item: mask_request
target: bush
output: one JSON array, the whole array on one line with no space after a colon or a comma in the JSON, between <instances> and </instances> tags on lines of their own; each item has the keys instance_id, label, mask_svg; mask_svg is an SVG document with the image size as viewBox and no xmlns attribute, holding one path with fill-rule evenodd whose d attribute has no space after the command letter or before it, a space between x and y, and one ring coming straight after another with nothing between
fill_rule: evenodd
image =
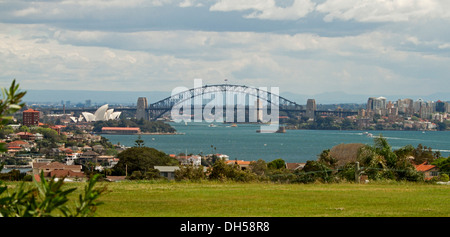
<instances>
[{"instance_id":1,"label":"bush","mask_svg":"<svg viewBox=\"0 0 450 237\"><path fill-rule=\"evenodd\" d=\"M106 191L106 187L94 188L97 181L98 176L92 177L86 185L84 191L84 195L80 194L78 199L79 203L75 203L75 208L70 208L67 204L69 194L77 189L74 188L63 190L64 178L56 181L54 177L49 181L46 180L42 172L40 176L41 182L35 181L34 186L26 185L23 181L13 192L7 192L7 186L0 182L0 196L4 195L0 200L0 217L50 217L54 216L73 217L86 217L94 215L97 207L102 203L97 201L101 194Z\"/></svg>"},{"instance_id":2,"label":"bush","mask_svg":"<svg viewBox=\"0 0 450 237\"><path fill-rule=\"evenodd\" d=\"M223 160L217 160L213 166L210 170L210 172L209 179L214 180L218 180L223 181L230 180L234 181L247 182L257 180L257 175L253 173L243 170L240 169L239 165L234 164L230 165L226 164Z\"/></svg>"},{"instance_id":3,"label":"bush","mask_svg":"<svg viewBox=\"0 0 450 237\"><path fill-rule=\"evenodd\" d=\"M443 182L449 182L449 175L447 174L440 174L438 177L438 181Z\"/></svg>"},{"instance_id":4,"label":"bush","mask_svg":"<svg viewBox=\"0 0 450 237\"><path fill-rule=\"evenodd\" d=\"M200 166L196 167L192 165L189 165L185 166L181 166L180 169L175 171L175 179L176 181L187 180L199 181L205 179L206 177L206 175L204 171L203 172L204 167L202 166Z\"/></svg>"}]
</instances>

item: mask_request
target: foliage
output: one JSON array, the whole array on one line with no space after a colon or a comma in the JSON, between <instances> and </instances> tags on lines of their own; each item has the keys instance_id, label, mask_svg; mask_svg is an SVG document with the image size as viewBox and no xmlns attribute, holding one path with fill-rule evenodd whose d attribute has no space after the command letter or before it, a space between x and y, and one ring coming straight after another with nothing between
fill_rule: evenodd
<instances>
[{"instance_id":1,"label":"foliage","mask_svg":"<svg viewBox=\"0 0 450 237\"><path fill-rule=\"evenodd\" d=\"M217 180L224 181L229 180L243 182L247 182L252 181L257 179L256 175L246 170L241 170L240 166L236 164L226 164L224 160L220 159L219 158L209 170L210 173L209 178L211 180Z\"/></svg>"},{"instance_id":2,"label":"foliage","mask_svg":"<svg viewBox=\"0 0 450 237\"><path fill-rule=\"evenodd\" d=\"M0 180L17 181L23 180L23 179L25 176L25 174L20 172L19 170L15 169L12 170L6 173L0 173Z\"/></svg>"},{"instance_id":3,"label":"foliage","mask_svg":"<svg viewBox=\"0 0 450 237\"><path fill-rule=\"evenodd\" d=\"M445 182L449 182L450 179L448 174L440 174L439 178L441 180L439 181Z\"/></svg>"},{"instance_id":4,"label":"foliage","mask_svg":"<svg viewBox=\"0 0 450 237\"><path fill-rule=\"evenodd\" d=\"M285 168L285 161L282 159L277 159L275 160L274 160L268 163L267 166L270 169L281 169Z\"/></svg>"},{"instance_id":5,"label":"foliage","mask_svg":"<svg viewBox=\"0 0 450 237\"><path fill-rule=\"evenodd\" d=\"M433 161L431 164L437 166L439 168L440 172L450 174L450 157L446 158L442 158L442 157Z\"/></svg>"},{"instance_id":6,"label":"foliage","mask_svg":"<svg viewBox=\"0 0 450 237\"><path fill-rule=\"evenodd\" d=\"M150 169L144 172L138 171L133 171L131 175L127 177L127 179L132 180L151 180L160 179L164 179L164 178L160 176L159 170L155 169Z\"/></svg>"},{"instance_id":7,"label":"foliage","mask_svg":"<svg viewBox=\"0 0 450 237\"><path fill-rule=\"evenodd\" d=\"M330 155L330 149L326 149L328 150L321 151L323 152L319 155L318 160L321 163L327 166L327 167L334 168L332 169L336 168L338 161L337 159Z\"/></svg>"},{"instance_id":8,"label":"foliage","mask_svg":"<svg viewBox=\"0 0 450 237\"><path fill-rule=\"evenodd\" d=\"M408 159L409 155L414 153L414 148L411 146L406 146L394 151L384 137L381 136L374 139L374 145L372 146L367 145L361 148L359 151L357 160L364 171L364 172L371 180L388 179L415 181L419 181L423 179L421 172L416 171L414 166Z\"/></svg>"},{"instance_id":9,"label":"foliage","mask_svg":"<svg viewBox=\"0 0 450 237\"><path fill-rule=\"evenodd\" d=\"M417 148L413 150L411 155L416 159L414 161L418 164L425 162L427 162L431 163L437 158L439 158L440 154L439 152L435 152L434 154L431 147L423 146L422 144L418 144Z\"/></svg>"},{"instance_id":10,"label":"foliage","mask_svg":"<svg viewBox=\"0 0 450 237\"><path fill-rule=\"evenodd\" d=\"M264 176L266 173L268 168L267 164L264 160L260 159L256 161L252 161L249 166L251 172L252 172L259 176Z\"/></svg>"},{"instance_id":11,"label":"foliage","mask_svg":"<svg viewBox=\"0 0 450 237\"><path fill-rule=\"evenodd\" d=\"M141 137L141 135L139 135L137 140L135 140L135 147L144 147L144 142Z\"/></svg>"},{"instance_id":12,"label":"foliage","mask_svg":"<svg viewBox=\"0 0 450 237\"><path fill-rule=\"evenodd\" d=\"M47 182L42 171L40 177L40 182L34 180L34 186L31 187L24 182L20 183L13 192L7 193L7 186L0 182L0 196L3 196L0 200L0 216L5 217L50 217L54 216L71 217L84 217L93 216L97 207L103 203L96 200L106 191L106 187L94 188L99 176L92 177L86 185L83 194L80 194L74 208L72 208L67 204L69 200L69 195L77 189L73 188L63 190L64 179L56 180L54 176Z\"/></svg>"},{"instance_id":13,"label":"foliage","mask_svg":"<svg viewBox=\"0 0 450 237\"><path fill-rule=\"evenodd\" d=\"M135 171L139 171L143 173L149 171L155 167L153 166L169 166L178 165L179 162L165 153L157 150L153 148L145 147L131 147L122 152L118 154L119 162L114 166L113 170L113 174L118 175L125 175L127 171L130 175Z\"/></svg>"},{"instance_id":14,"label":"foliage","mask_svg":"<svg viewBox=\"0 0 450 237\"><path fill-rule=\"evenodd\" d=\"M106 187L94 188L99 176L92 176L85 188L84 195L80 194L74 210L67 205L69 194L76 190L76 188L63 190L64 178L57 181L53 176L50 181L45 180L43 171L40 176L40 182L34 181L34 187L31 187L22 181L13 192L9 192L8 187L0 180L0 217L45 217L54 216L77 217L93 216L97 207L102 202L96 202L100 195L106 191ZM19 111L25 104L20 101L27 92L19 92L19 86L14 79L8 91L2 88L3 96L0 102L0 131L13 118L9 115ZM13 176L19 176L16 171L9 172L10 178ZM2 143L0 145L0 152L6 150ZM4 166L0 165L0 172Z\"/></svg>"},{"instance_id":15,"label":"foliage","mask_svg":"<svg viewBox=\"0 0 450 237\"><path fill-rule=\"evenodd\" d=\"M320 116L316 118L313 123L308 125L308 129L331 130L336 130L341 128L335 123L335 122L333 117L320 117Z\"/></svg>"},{"instance_id":16,"label":"foliage","mask_svg":"<svg viewBox=\"0 0 450 237\"><path fill-rule=\"evenodd\" d=\"M180 166L180 169L175 171L175 180L179 181L184 180L198 181L202 180L206 178L206 175L204 171L204 167L202 166L184 165L185 166Z\"/></svg>"},{"instance_id":17,"label":"foliage","mask_svg":"<svg viewBox=\"0 0 450 237\"><path fill-rule=\"evenodd\" d=\"M25 96L26 92L19 92L19 86L14 79L9 89L2 88L2 97L0 101L0 131L13 119L11 115L20 110L25 104L20 100ZM0 143L0 152L7 151L3 143Z\"/></svg>"},{"instance_id":18,"label":"foliage","mask_svg":"<svg viewBox=\"0 0 450 237\"><path fill-rule=\"evenodd\" d=\"M440 131L445 131L447 128L447 124L444 122L438 122L436 123L437 127L437 130Z\"/></svg>"},{"instance_id":19,"label":"foliage","mask_svg":"<svg viewBox=\"0 0 450 237\"><path fill-rule=\"evenodd\" d=\"M384 137L380 135L380 136L374 139L374 145L373 147L375 151L375 153L383 157L387 167L391 168L395 168L398 156L394 153L391 147L388 142Z\"/></svg>"},{"instance_id":20,"label":"foliage","mask_svg":"<svg viewBox=\"0 0 450 237\"><path fill-rule=\"evenodd\" d=\"M326 165L320 162L316 161L307 161L303 169L302 168L302 172L309 173L308 175L310 176L311 180L319 180L323 182L331 182L333 177L332 176L332 169L331 169Z\"/></svg>"}]
</instances>

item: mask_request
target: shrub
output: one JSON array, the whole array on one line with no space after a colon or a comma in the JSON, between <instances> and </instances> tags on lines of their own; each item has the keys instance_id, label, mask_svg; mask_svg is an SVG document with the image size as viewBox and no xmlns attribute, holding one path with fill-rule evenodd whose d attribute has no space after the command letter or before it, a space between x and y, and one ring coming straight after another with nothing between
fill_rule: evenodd
<instances>
[{"instance_id":1,"label":"shrub","mask_svg":"<svg viewBox=\"0 0 450 237\"><path fill-rule=\"evenodd\" d=\"M42 171L40 176L41 182L34 181L34 186L26 185L25 182L20 183L16 189L11 192L7 192L8 187L0 181L0 196L3 196L0 200L0 217L50 217L54 216L73 217L84 217L93 216L98 206L103 203L97 201L101 194L106 191L106 187L94 188L99 176L97 175L91 178L84 188L84 193L79 195L78 203L75 203L75 209L67 205L68 199L68 195L77 189L74 188L63 190L64 178L56 181L54 176L49 182L45 178Z\"/></svg>"}]
</instances>

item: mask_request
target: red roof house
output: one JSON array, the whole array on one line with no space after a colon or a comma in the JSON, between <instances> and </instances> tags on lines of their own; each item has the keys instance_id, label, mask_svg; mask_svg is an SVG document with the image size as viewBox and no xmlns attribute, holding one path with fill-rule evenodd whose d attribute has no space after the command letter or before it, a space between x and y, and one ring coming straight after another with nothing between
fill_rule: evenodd
<instances>
[{"instance_id":1,"label":"red roof house","mask_svg":"<svg viewBox=\"0 0 450 237\"><path fill-rule=\"evenodd\" d=\"M420 172L424 173L424 178L425 180L429 180L433 178L438 176L438 167L434 166L436 165L431 165L427 163L429 162L424 162L424 163L417 165L415 165L416 170Z\"/></svg>"}]
</instances>

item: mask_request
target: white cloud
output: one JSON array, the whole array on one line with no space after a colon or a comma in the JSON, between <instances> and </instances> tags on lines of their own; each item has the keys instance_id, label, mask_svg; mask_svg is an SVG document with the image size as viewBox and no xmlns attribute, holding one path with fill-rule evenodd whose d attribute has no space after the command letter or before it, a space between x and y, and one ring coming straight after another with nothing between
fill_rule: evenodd
<instances>
[{"instance_id":1,"label":"white cloud","mask_svg":"<svg viewBox=\"0 0 450 237\"><path fill-rule=\"evenodd\" d=\"M43 13L41 11L41 10L34 7L30 7L30 8L23 9L15 11L14 12L13 14L18 17L22 17L30 15L39 14Z\"/></svg>"},{"instance_id":2,"label":"white cloud","mask_svg":"<svg viewBox=\"0 0 450 237\"><path fill-rule=\"evenodd\" d=\"M283 91L306 94L339 90L350 92L361 90L376 92L394 93L398 86L403 86L409 90L427 90L427 85L418 88L410 81L421 77L420 72L426 68L437 69L427 73L432 78L446 82L439 75L448 75L449 71L447 66L450 62L448 57L419 52L402 51L401 46L403 41L419 45L426 44L414 36L385 32L370 32L354 36L328 37L307 33L299 33L295 35L248 32L165 31L118 32L82 31L74 31L55 28L48 28L44 25L18 25L10 26L2 24L0 28L0 61L9 62L0 65L0 79L4 80L17 78L24 87L37 89L54 88L86 89L87 84L90 89L125 90L169 90L178 86L191 86L193 78L202 78L207 84L220 83L227 77L232 83L259 86L278 86ZM446 47L444 42L434 42L434 47Z\"/></svg>"},{"instance_id":3,"label":"white cloud","mask_svg":"<svg viewBox=\"0 0 450 237\"><path fill-rule=\"evenodd\" d=\"M448 1L444 0L327 0L326 2L319 4L316 8L317 11L326 14L324 18L325 21L333 21L334 19L345 20L354 20L362 22L401 22L419 19L440 18L449 18L450 16L449 10L450 4Z\"/></svg>"},{"instance_id":4,"label":"white cloud","mask_svg":"<svg viewBox=\"0 0 450 237\"><path fill-rule=\"evenodd\" d=\"M295 0L291 6L285 7L278 7L275 0L266 0L262 1L258 0L248 0L244 1L236 0L221 0L210 7L210 11L245 11L250 10L252 12L244 16L247 18L253 18L273 20L296 20L304 17L308 14L314 10L315 4L308 0Z\"/></svg>"},{"instance_id":5,"label":"white cloud","mask_svg":"<svg viewBox=\"0 0 450 237\"><path fill-rule=\"evenodd\" d=\"M0 5L0 41L0 82L6 84L13 78L17 78L25 88L80 89L128 90L170 90L177 86L192 86L192 78L202 78L207 84L220 83L227 77L231 83L259 86L279 86L281 91L309 94L340 90L350 93L370 93L375 94L394 93L402 88L411 93L431 92L448 88L450 36L445 30L447 25L440 20L448 18L446 2L434 0L426 1L359 1L347 0L323 1L319 4L311 1L291 1L282 5L275 0L247 1L168 0L154 1L68 1L56 1L13 4L4 8L4 1ZM286 21L264 21L237 19L232 11L237 11L247 18L278 20ZM243 28L233 28L236 22L247 25ZM147 11L155 13L155 18L146 18ZM330 25L340 27L346 31L330 29ZM177 16L182 16L187 22L176 21ZM393 24L366 24L379 21ZM325 20L336 22L330 24L320 20L323 16ZM222 28L226 24L234 25L230 28ZM204 28L196 26L205 22ZM203 5L211 7L194 8ZM121 27L122 21L129 21ZM436 31L436 23L440 26ZM307 20L294 21L303 18Z\"/></svg>"}]
</instances>

